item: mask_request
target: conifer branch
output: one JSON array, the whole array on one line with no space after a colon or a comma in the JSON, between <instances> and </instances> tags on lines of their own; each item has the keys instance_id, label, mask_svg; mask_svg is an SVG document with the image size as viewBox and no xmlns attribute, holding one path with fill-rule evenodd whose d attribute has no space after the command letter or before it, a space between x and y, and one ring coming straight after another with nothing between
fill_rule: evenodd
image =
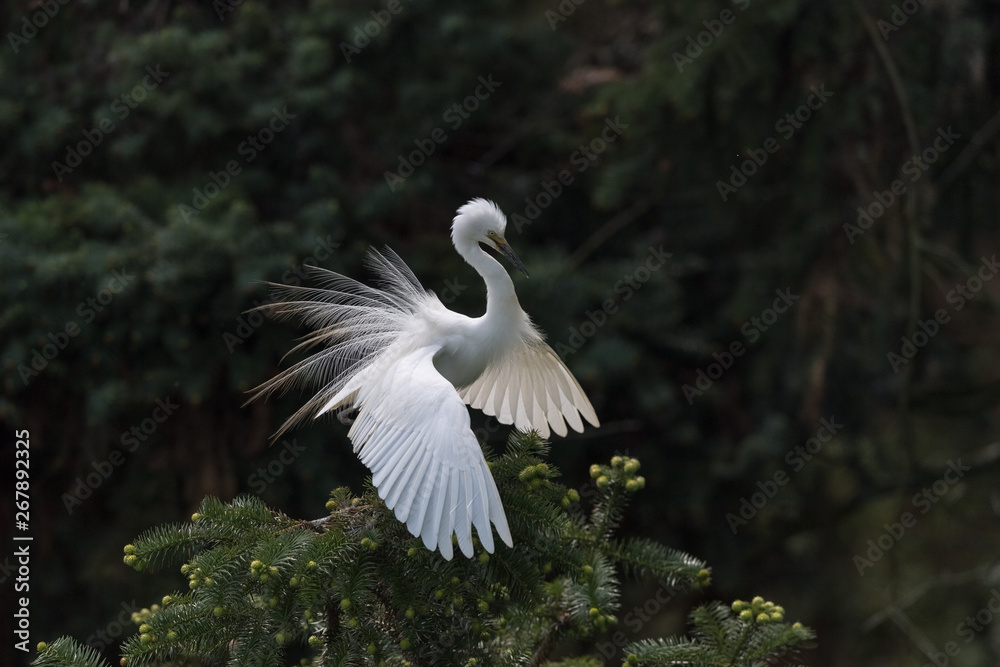
<instances>
[{"instance_id":1,"label":"conifer branch","mask_svg":"<svg viewBox=\"0 0 1000 667\"><path fill-rule=\"evenodd\" d=\"M188 579L188 591L169 595L133 616L139 630L122 645L124 667L176 664L284 665L290 649L307 654L315 667L339 664L487 665L594 665L586 654L551 664L548 658L569 639L585 646L616 626L620 600L620 576L655 578L677 587L700 588L708 584L710 574L702 560L647 540L614 538L630 496L644 487L637 459L615 456L610 464L591 467L597 491L589 497L589 513L580 508L581 494L558 483L558 470L543 460L549 446L535 434L514 434L503 457L489 457L516 544L487 554L475 539L476 558L447 561L411 536L370 486L358 497L345 488L332 491L324 518L300 522L268 508L258 497L240 497L228 503L207 497L189 523L153 528L125 547L124 561L136 570L177 564ZM626 664L686 661L691 664L732 665L762 664L802 646L813 635L807 628L783 623L783 609L756 597L752 603L736 603L731 610L714 602L692 611L692 638L642 641L630 646ZM37 667L107 667L96 652L62 637L39 651Z\"/></svg>"}]
</instances>

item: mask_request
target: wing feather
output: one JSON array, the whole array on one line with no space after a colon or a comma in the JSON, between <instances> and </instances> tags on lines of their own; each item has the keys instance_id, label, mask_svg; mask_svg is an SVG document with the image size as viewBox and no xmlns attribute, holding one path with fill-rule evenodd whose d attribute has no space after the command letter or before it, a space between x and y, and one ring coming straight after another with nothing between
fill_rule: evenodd
<instances>
[{"instance_id":1,"label":"wing feather","mask_svg":"<svg viewBox=\"0 0 1000 667\"><path fill-rule=\"evenodd\" d=\"M480 540L487 552L492 553L494 549L492 531L489 526L490 520L490 512L489 505L486 495L481 490L488 487L482 470L478 465L472 468L475 490L470 507L472 522L476 529Z\"/></svg>"},{"instance_id":2,"label":"wing feather","mask_svg":"<svg viewBox=\"0 0 1000 667\"><path fill-rule=\"evenodd\" d=\"M532 367L526 370L531 378L531 387L543 387L542 391L532 392L530 396L531 406L530 404L531 412L529 420L531 424L540 423L548 425L546 414L540 403L548 399L548 393L541 375L538 372L538 368ZM544 433L541 437L548 437L549 433Z\"/></svg>"},{"instance_id":3,"label":"wing feather","mask_svg":"<svg viewBox=\"0 0 1000 667\"><path fill-rule=\"evenodd\" d=\"M519 370L517 367L507 367L506 372L507 377L506 390L504 393L503 409L500 415L500 421L504 423L513 423L516 413L516 405L519 394L520 385Z\"/></svg>"},{"instance_id":4,"label":"wing feather","mask_svg":"<svg viewBox=\"0 0 1000 667\"><path fill-rule=\"evenodd\" d=\"M368 373L368 381L358 388L355 403L359 413L349 433L360 459L372 472L372 481L380 496L414 536L420 537L429 549L439 549L443 557L450 560L453 555L452 534L456 536L460 550L467 556L473 555L472 529L474 525L483 547L492 552L494 545L490 522L506 545L512 545L512 539L496 486L477 440L471 429L468 411L454 388L433 366L433 357L439 347L429 346L396 355L393 361L385 361Z\"/></svg>"},{"instance_id":5,"label":"wing feather","mask_svg":"<svg viewBox=\"0 0 1000 667\"><path fill-rule=\"evenodd\" d=\"M458 538L459 545L465 557L471 557L473 553L472 542L472 527L469 509L474 493L472 489L472 479L471 470L465 468L456 480L456 502L455 533Z\"/></svg>"},{"instance_id":6,"label":"wing feather","mask_svg":"<svg viewBox=\"0 0 1000 667\"><path fill-rule=\"evenodd\" d=\"M372 453L366 460L366 464L373 473L373 483L380 488L385 482L385 478L394 468L406 451L399 439L404 435L395 431L384 432L376 432L369 447Z\"/></svg>"},{"instance_id":7,"label":"wing feather","mask_svg":"<svg viewBox=\"0 0 1000 667\"><path fill-rule=\"evenodd\" d=\"M583 419L596 427L599 421L591 404L574 376L550 347L541 340L530 340L524 342L491 364L477 380L459 392L463 401L506 424L514 424L522 430L534 429L547 438L551 429L561 436L567 433L567 424L577 432L583 432Z\"/></svg>"},{"instance_id":8,"label":"wing feather","mask_svg":"<svg viewBox=\"0 0 1000 667\"><path fill-rule=\"evenodd\" d=\"M530 387L530 380L527 379L527 369L521 368L517 368L514 374L518 389L513 398L514 403L512 413L515 425L522 430L531 430L530 421L525 408L525 392L519 391L522 387L526 388Z\"/></svg>"},{"instance_id":9,"label":"wing feather","mask_svg":"<svg viewBox=\"0 0 1000 667\"><path fill-rule=\"evenodd\" d=\"M419 464L424 452L420 448L416 437L412 435L400 447L400 456L395 459L393 467L386 477L383 485L376 488L384 488L384 495L387 506L394 507L399 510L398 500L402 492L407 489L407 485L414 468Z\"/></svg>"},{"instance_id":10,"label":"wing feather","mask_svg":"<svg viewBox=\"0 0 1000 667\"><path fill-rule=\"evenodd\" d=\"M427 503L424 521L418 533L422 538L426 547L432 550L436 548L438 534L442 520L450 470L440 461L437 468L436 483L430 485L430 493ZM411 534L414 534L411 527Z\"/></svg>"},{"instance_id":11,"label":"wing feather","mask_svg":"<svg viewBox=\"0 0 1000 667\"><path fill-rule=\"evenodd\" d=\"M433 459L431 452L426 448L418 448L417 454L418 460L411 467L412 472L404 482L400 482L400 488L405 490L395 508L396 516L401 520L410 514L410 508L414 506L414 501L421 510L420 520L422 523L422 512L424 508L420 502L422 496L418 493L424 486L425 474Z\"/></svg>"},{"instance_id":12,"label":"wing feather","mask_svg":"<svg viewBox=\"0 0 1000 667\"><path fill-rule=\"evenodd\" d=\"M506 384L496 383L490 387L490 392L486 400L483 404L483 409L486 414L497 416L502 413L502 404L504 393L506 389Z\"/></svg>"},{"instance_id":13,"label":"wing feather","mask_svg":"<svg viewBox=\"0 0 1000 667\"><path fill-rule=\"evenodd\" d=\"M448 485L445 494L445 502L441 517L441 523L438 535L438 547L446 560L452 560L453 550L451 535L455 532L455 524L456 506L458 502L458 475L456 470L452 470L448 480Z\"/></svg>"}]
</instances>

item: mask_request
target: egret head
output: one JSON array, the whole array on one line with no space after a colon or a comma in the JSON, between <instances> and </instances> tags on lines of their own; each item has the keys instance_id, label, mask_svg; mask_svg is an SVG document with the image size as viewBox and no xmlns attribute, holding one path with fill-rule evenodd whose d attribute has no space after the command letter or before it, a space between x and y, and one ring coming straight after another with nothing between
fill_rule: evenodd
<instances>
[{"instance_id":1,"label":"egret head","mask_svg":"<svg viewBox=\"0 0 1000 667\"><path fill-rule=\"evenodd\" d=\"M505 239L506 218L497 205L485 199L477 198L459 208L453 221L452 236L454 245L461 252L466 248L478 245L495 250L510 261L513 265L527 277L529 273Z\"/></svg>"}]
</instances>

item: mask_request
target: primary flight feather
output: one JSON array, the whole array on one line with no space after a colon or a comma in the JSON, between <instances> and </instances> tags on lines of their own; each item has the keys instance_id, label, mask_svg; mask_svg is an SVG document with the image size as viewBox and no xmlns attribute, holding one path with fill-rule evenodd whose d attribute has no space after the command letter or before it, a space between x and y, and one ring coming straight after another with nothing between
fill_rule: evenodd
<instances>
[{"instance_id":1,"label":"primary flight feather","mask_svg":"<svg viewBox=\"0 0 1000 667\"><path fill-rule=\"evenodd\" d=\"M448 310L433 292L425 290L404 262L389 249L369 252L368 265L379 277L376 288L315 266L307 269L317 279L317 288L274 285L274 302L261 308L279 318L297 318L315 329L295 350L323 347L254 390L252 400L302 384L320 388L280 429L276 437L301 421L330 412L340 415L358 410L348 435L361 461L370 469L378 494L413 535L451 560L453 533L464 556L472 556L472 525L487 552L495 551L491 522L503 542L512 547L512 538L496 486L471 426L467 404L519 429L566 435L568 425L578 432L584 430L581 417L594 426L600 426L595 411L575 378L545 341L520 306L508 271L482 247L493 248L527 276L527 271L505 240L506 217L494 203L478 198L459 208L452 225L452 241L457 251L484 279L487 289L486 314L473 318Z\"/></svg>"}]
</instances>

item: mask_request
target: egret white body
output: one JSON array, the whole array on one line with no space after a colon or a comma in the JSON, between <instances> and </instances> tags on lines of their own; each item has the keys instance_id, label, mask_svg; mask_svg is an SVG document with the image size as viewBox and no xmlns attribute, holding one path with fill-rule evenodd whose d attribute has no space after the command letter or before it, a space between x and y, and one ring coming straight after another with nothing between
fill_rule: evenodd
<instances>
[{"instance_id":1,"label":"egret white body","mask_svg":"<svg viewBox=\"0 0 1000 667\"><path fill-rule=\"evenodd\" d=\"M583 419L599 427L597 416L581 387L520 307L511 278L503 266L479 245L492 247L528 275L504 238L506 218L494 203L476 198L459 209L452 226L452 239L457 252L483 277L487 288L486 314L473 318L448 310L433 292L424 290L409 268L390 250L369 252L369 265L379 276L379 289L317 267L309 268L322 286L315 288L275 285L275 302L262 307L279 318L295 317L317 328L296 349L326 346L256 389L253 399L300 384L320 385L320 390L282 426L277 435L306 418L358 409L358 414L348 434L361 461L371 470L378 494L413 535L451 560L453 533L466 557L473 555L472 525L487 553L495 551L490 522L505 545L512 546L512 538L496 486L470 424L467 404L519 429L567 435L566 423L580 433Z\"/></svg>"}]
</instances>

